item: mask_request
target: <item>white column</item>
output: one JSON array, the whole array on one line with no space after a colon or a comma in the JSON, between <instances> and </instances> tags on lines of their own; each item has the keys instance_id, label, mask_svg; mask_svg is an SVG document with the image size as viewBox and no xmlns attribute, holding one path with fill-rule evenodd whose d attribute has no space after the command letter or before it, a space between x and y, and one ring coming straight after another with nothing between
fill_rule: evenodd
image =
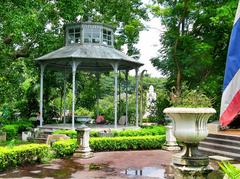
<instances>
[{"instance_id":1,"label":"white column","mask_svg":"<svg viewBox=\"0 0 240 179\"><path fill-rule=\"evenodd\" d=\"M135 70L136 74L135 79L136 77L136 127L138 127L139 114L138 107L138 88L139 84L138 71L140 69L136 68Z\"/></svg>"},{"instance_id":2,"label":"white column","mask_svg":"<svg viewBox=\"0 0 240 179\"><path fill-rule=\"evenodd\" d=\"M97 87L97 94L96 95L97 99L96 103L97 101L97 106L96 113L98 117L99 115L99 100L100 94L99 92L100 88L99 90L100 86L99 84L100 80L100 76L99 72L96 73Z\"/></svg>"},{"instance_id":3,"label":"white column","mask_svg":"<svg viewBox=\"0 0 240 179\"><path fill-rule=\"evenodd\" d=\"M114 115L115 113L114 122L114 128L117 128L117 113L118 99L117 95L118 91L117 87L118 89L118 64L116 63L114 64L112 64L114 71L114 82L115 80L114 87L115 92L114 95Z\"/></svg>"},{"instance_id":4,"label":"white column","mask_svg":"<svg viewBox=\"0 0 240 179\"><path fill-rule=\"evenodd\" d=\"M125 111L126 115L126 126L128 126L128 74L129 70L126 70L125 76L126 86L125 92L126 96L126 113Z\"/></svg>"},{"instance_id":5,"label":"white column","mask_svg":"<svg viewBox=\"0 0 240 179\"><path fill-rule=\"evenodd\" d=\"M43 121L43 82L44 72L46 64L41 64L40 66L41 70L40 85L40 111L39 109L40 115L40 127L42 127Z\"/></svg>"},{"instance_id":6,"label":"white column","mask_svg":"<svg viewBox=\"0 0 240 179\"><path fill-rule=\"evenodd\" d=\"M64 102L63 106L64 110L63 108L64 114L63 112L64 117L63 121L64 119L64 125L66 122L66 70L65 68L64 75L64 91L63 98Z\"/></svg>"},{"instance_id":7,"label":"white column","mask_svg":"<svg viewBox=\"0 0 240 179\"><path fill-rule=\"evenodd\" d=\"M74 115L75 111L75 79L77 67L79 63L80 62L73 61L72 64L72 129L75 129L75 119L74 121L75 113Z\"/></svg>"}]
</instances>

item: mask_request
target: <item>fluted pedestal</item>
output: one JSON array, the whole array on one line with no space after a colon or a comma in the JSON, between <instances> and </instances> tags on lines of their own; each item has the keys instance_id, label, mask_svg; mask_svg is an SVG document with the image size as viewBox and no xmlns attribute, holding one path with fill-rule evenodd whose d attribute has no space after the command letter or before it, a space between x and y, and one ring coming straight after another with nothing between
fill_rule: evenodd
<instances>
[{"instance_id":1,"label":"fluted pedestal","mask_svg":"<svg viewBox=\"0 0 240 179\"><path fill-rule=\"evenodd\" d=\"M74 155L74 157L85 158L89 158L93 157L93 152L92 154L91 149L89 145L90 132L90 128L86 127L88 126L83 125L82 127L76 129L77 133L77 138L79 147L78 148L75 152Z\"/></svg>"}]
</instances>

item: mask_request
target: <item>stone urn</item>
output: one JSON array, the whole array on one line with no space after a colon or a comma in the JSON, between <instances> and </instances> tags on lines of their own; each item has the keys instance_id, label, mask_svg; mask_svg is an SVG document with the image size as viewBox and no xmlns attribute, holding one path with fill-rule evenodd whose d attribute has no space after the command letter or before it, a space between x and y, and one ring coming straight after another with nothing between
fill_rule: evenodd
<instances>
[{"instance_id":1,"label":"stone urn","mask_svg":"<svg viewBox=\"0 0 240 179\"><path fill-rule=\"evenodd\" d=\"M203 167L208 166L209 162L208 156L201 154L198 150L198 146L199 142L203 140L207 137L208 133L207 124L209 117L216 113L215 109L211 108L184 108L173 107L164 109L164 113L172 118L174 123L174 135L178 141L184 145L182 151L178 153L173 156L173 165L177 166L196 167Z\"/></svg>"}]
</instances>

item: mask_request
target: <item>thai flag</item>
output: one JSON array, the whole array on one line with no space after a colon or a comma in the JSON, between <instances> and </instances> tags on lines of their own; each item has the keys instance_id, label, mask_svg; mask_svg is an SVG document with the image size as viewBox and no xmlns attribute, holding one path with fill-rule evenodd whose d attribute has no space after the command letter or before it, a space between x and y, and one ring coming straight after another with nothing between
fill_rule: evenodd
<instances>
[{"instance_id":1,"label":"thai flag","mask_svg":"<svg viewBox=\"0 0 240 179\"><path fill-rule=\"evenodd\" d=\"M220 115L220 122L221 126L227 126L240 112L240 3L239 3L232 31L228 50L226 66L224 80L224 84L222 97Z\"/></svg>"}]
</instances>

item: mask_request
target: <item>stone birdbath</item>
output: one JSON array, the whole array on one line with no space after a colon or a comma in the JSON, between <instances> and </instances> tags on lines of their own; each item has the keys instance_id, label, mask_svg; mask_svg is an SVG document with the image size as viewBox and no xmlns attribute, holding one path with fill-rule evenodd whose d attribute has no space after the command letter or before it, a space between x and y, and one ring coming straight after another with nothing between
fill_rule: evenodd
<instances>
[{"instance_id":1,"label":"stone birdbath","mask_svg":"<svg viewBox=\"0 0 240 179\"><path fill-rule=\"evenodd\" d=\"M199 142L203 140L207 137L208 133L207 124L209 117L216 113L216 110L212 108L187 108L175 107L172 107L164 109L164 113L172 118L174 123L174 135L179 143L180 141L184 146L181 152L173 155L173 163L174 167L184 167L186 170L186 167L193 171L196 169L198 170L208 166L209 162L208 156L204 155L199 152L198 147Z\"/></svg>"},{"instance_id":2,"label":"stone birdbath","mask_svg":"<svg viewBox=\"0 0 240 179\"><path fill-rule=\"evenodd\" d=\"M90 133L90 128L85 125L81 125L80 127L76 129L77 133L77 138L78 146L79 146L76 150L74 154L74 157L85 158L85 159L93 157L93 152L92 154L91 149L89 145Z\"/></svg>"}]
</instances>

